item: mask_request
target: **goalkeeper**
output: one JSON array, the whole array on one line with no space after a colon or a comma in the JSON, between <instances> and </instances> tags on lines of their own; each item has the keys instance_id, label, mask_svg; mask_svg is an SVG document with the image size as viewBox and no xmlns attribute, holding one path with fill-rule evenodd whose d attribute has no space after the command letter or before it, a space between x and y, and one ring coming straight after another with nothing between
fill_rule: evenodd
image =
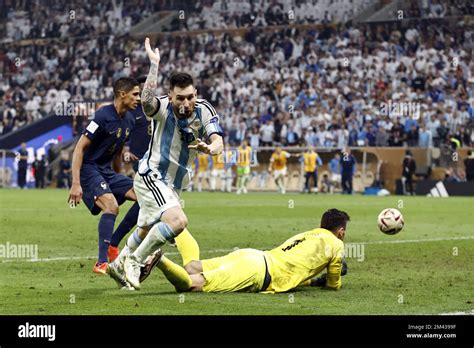
<instances>
[{"instance_id":1,"label":"goalkeeper","mask_svg":"<svg viewBox=\"0 0 474 348\"><path fill-rule=\"evenodd\" d=\"M275 249L268 251L262 251L254 249L243 249L232 252L224 256L205 260L194 260L181 267L162 255L160 249L146 265L144 270L147 275L155 265L163 272L166 277L175 287L178 292L191 291L214 292L259 292L274 293L288 291L297 287L307 285L324 287L335 290L340 289L342 285L341 276L347 272L347 265L343 262L344 240L347 223L351 219L347 213L336 209L330 209L323 214L319 228L298 234L294 236ZM319 278L312 279L326 269L327 273Z\"/></svg>"}]
</instances>

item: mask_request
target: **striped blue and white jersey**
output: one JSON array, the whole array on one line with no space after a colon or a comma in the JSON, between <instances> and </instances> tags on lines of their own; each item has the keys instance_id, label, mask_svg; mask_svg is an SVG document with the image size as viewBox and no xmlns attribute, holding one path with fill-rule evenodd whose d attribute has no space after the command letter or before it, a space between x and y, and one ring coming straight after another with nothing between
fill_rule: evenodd
<instances>
[{"instance_id":1,"label":"striped blue and white jersey","mask_svg":"<svg viewBox=\"0 0 474 348\"><path fill-rule=\"evenodd\" d=\"M194 161L197 155L198 151L193 149L188 149L188 145L195 144L198 138L203 139L216 133L222 136L223 132L219 124L219 117L217 113L210 103L203 99L197 99L194 112L188 119L178 119L175 115L168 96L157 97L159 103L157 111L152 115L147 115L152 121L153 126L152 135L148 150L140 161L138 170L139 174L144 175L153 172L159 175L159 178L169 186L178 191L186 188L190 182L191 176L191 165Z\"/></svg>"}]
</instances>

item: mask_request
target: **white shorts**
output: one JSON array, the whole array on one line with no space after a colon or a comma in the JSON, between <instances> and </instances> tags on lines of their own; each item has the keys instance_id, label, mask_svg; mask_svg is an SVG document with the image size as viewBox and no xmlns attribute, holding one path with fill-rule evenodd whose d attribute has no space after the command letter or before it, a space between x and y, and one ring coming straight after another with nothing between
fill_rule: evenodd
<instances>
[{"instance_id":1,"label":"white shorts","mask_svg":"<svg viewBox=\"0 0 474 348\"><path fill-rule=\"evenodd\" d=\"M331 177L331 181L336 182L341 182L341 174L332 174Z\"/></svg>"},{"instance_id":2,"label":"white shorts","mask_svg":"<svg viewBox=\"0 0 474 348\"><path fill-rule=\"evenodd\" d=\"M166 185L163 181L159 180L157 174L153 173L143 176L138 173L134 177L134 188L140 208L137 224L140 227L146 227L151 226L158 222L165 211L176 206L180 206L179 197L177 192Z\"/></svg>"},{"instance_id":3,"label":"white shorts","mask_svg":"<svg viewBox=\"0 0 474 348\"><path fill-rule=\"evenodd\" d=\"M274 170L273 172L273 176L275 179L281 176L286 176L287 172L287 170L288 169L284 168L280 170Z\"/></svg>"},{"instance_id":4,"label":"white shorts","mask_svg":"<svg viewBox=\"0 0 474 348\"><path fill-rule=\"evenodd\" d=\"M202 172L198 171L197 177L201 179L203 178L205 179L209 177L209 175L208 171Z\"/></svg>"},{"instance_id":5,"label":"white shorts","mask_svg":"<svg viewBox=\"0 0 474 348\"><path fill-rule=\"evenodd\" d=\"M218 177L223 178L225 177L225 173L224 169L213 169L211 173L211 176L214 177Z\"/></svg>"}]
</instances>

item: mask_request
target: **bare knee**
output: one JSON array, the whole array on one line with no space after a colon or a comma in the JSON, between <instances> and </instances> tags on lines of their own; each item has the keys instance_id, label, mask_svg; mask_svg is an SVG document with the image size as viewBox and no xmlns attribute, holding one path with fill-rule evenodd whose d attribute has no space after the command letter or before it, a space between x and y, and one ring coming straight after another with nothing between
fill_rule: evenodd
<instances>
[{"instance_id":1,"label":"bare knee","mask_svg":"<svg viewBox=\"0 0 474 348\"><path fill-rule=\"evenodd\" d=\"M119 207L117 202L114 196L112 195L106 195L99 197L96 202L96 205L100 207L104 214L105 213L112 214L117 216L119 212Z\"/></svg>"},{"instance_id":2,"label":"bare knee","mask_svg":"<svg viewBox=\"0 0 474 348\"><path fill-rule=\"evenodd\" d=\"M116 216L119 214L119 207L116 203L112 203L108 205L106 205L104 212L104 213L108 213L112 214Z\"/></svg>"},{"instance_id":3,"label":"bare knee","mask_svg":"<svg viewBox=\"0 0 474 348\"><path fill-rule=\"evenodd\" d=\"M202 265L201 261L198 261L194 260L185 265L184 267L188 274L192 275L200 273L204 270L202 270Z\"/></svg>"},{"instance_id":4,"label":"bare knee","mask_svg":"<svg viewBox=\"0 0 474 348\"><path fill-rule=\"evenodd\" d=\"M187 226L188 221L186 216L182 213L180 214L175 214L164 221L166 223L172 228L176 235L177 235L183 231Z\"/></svg>"},{"instance_id":5,"label":"bare knee","mask_svg":"<svg viewBox=\"0 0 474 348\"><path fill-rule=\"evenodd\" d=\"M148 227L139 227L138 230L138 234L139 238L143 240L146 236L148 233L150 228Z\"/></svg>"},{"instance_id":6,"label":"bare knee","mask_svg":"<svg viewBox=\"0 0 474 348\"><path fill-rule=\"evenodd\" d=\"M133 188L130 189L130 190L126 192L125 197L127 200L136 201L137 201L137 198L135 192Z\"/></svg>"},{"instance_id":7,"label":"bare knee","mask_svg":"<svg viewBox=\"0 0 474 348\"><path fill-rule=\"evenodd\" d=\"M182 216L177 217L175 221L175 226L174 230L176 233L177 234L181 233L187 226L188 221L186 216L183 214L180 215Z\"/></svg>"}]
</instances>

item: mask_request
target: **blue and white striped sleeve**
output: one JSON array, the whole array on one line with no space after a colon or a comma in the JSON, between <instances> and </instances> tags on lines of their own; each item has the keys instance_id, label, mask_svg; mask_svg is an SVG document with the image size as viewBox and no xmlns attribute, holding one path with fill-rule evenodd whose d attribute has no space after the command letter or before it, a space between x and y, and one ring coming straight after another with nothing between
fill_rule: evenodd
<instances>
[{"instance_id":1,"label":"blue and white striped sleeve","mask_svg":"<svg viewBox=\"0 0 474 348\"><path fill-rule=\"evenodd\" d=\"M206 135L209 137L213 134L217 134L223 136L223 131L219 123L219 117L216 111L212 105L206 100L202 99L197 104L201 106L202 114L202 120Z\"/></svg>"},{"instance_id":2,"label":"blue and white striped sleeve","mask_svg":"<svg viewBox=\"0 0 474 348\"><path fill-rule=\"evenodd\" d=\"M154 119L158 121L160 121L164 119L166 119L167 113L167 109L169 104L169 100L168 96L164 95L159 97L155 97L157 100L157 109L154 113L150 115L146 115L147 119Z\"/></svg>"}]
</instances>

